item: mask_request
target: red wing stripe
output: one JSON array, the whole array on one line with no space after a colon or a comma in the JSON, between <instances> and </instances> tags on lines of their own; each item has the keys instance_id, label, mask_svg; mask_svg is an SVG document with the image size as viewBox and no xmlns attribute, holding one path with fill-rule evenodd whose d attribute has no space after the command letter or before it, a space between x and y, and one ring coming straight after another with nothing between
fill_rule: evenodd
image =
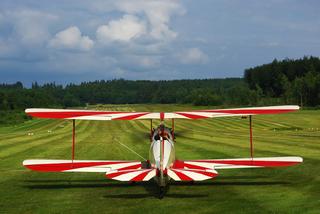
<instances>
[{"instance_id":1,"label":"red wing stripe","mask_svg":"<svg viewBox=\"0 0 320 214\"><path fill-rule=\"evenodd\" d=\"M199 112L219 113L232 114L276 114L285 113L295 111L297 110L287 109L233 109L235 110L229 109L231 110L200 110Z\"/></svg>"},{"instance_id":2,"label":"red wing stripe","mask_svg":"<svg viewBox=\"0 0 320 214\"><path fill-rule=\"evenodd\" d=\"M110 114L114 114L129 113L127 112L113 112L107 111L103 112L93 111L62 111L58 112L27 112L28 115L35 117L43 118L62 119L70 118L75 117L88 116L101 115Z\"/></svg>"},{"instance_id":3,"label":"red wing stripe","mask_svg":"<svg viewBox=\"0 0 320 214\"><path fill-rule=\"evenodd\" d=\"M196 112L192 113L193 112L187 113L176 112L176 114L181 115L190 119L203 119L208 118L208 117L201 115L196 114Z\"/></svg>"},{"instance_id":4,"label":"red wing stripe","mask_svg":"<svg viewBox=\"0 0 320 214\"><path fill-rule=\"evenodd\" d=\"M141 163L138 164L129 166L121 168L116 169L118 170L124 170L137 169L141 168Z\"/></svg>"},{"instance_id":5,"label":"red wing stripe","mask_svg":"<svg viewBox=\"0 0 320 214\"><path fill-rule=\"evenodd\" d=\"M165 113L164 112L160 112L160 120L164 120L165 116Z\"/></svg>"},{"instance_id":6,"label":"red wing stripe","mask_svg":"<svg viewBox=\"0 0 320 214\"><path fill-rule=\"evenodd\" d=\"M183 162L185 161L176 160L173 165L172 168L175 169L185 169L185 167L189 168L190 169L197 169L201 170L210 169L212 168L209 168L201 166L195 165L189 163Z\"/></svg>"},{"instance_id":7,"label":"red wing stripe","mask_svg":"<svg viewBox=\"0 0 320 214\"><path fill-rule=\"evenodd\" d=\"M210 169L210 168L199 166L191 164L185 163L184 162L184 166L191 169L200 169L201 170Z\"/></svg>"},{"instance_id":8,"label":"red wing stripe","mask_svg":"<svg viewBox=\"0 0 320 214\"><path fill-rule=\"evenodd\" d=\"M58 172L73 169L80 168L97 166L106 165L120 164L125 163L130 163L121 161L117 162L110 162L106 161L108 162L86 162L76 163L78 162L70 163L72 162L66 163L61 163L43 164L38 164L24 165L28 168L32 170L38 171L51 172Z\"/></svg>"},{"instance_id":9,"label":"red wing stripe","mask_svg":"<svg viewBox=\"0 0 320 214\"><path fill-rule=\"evenodd\" d=\"M172 170L181 180L186 181L192 181L193 179L186 175L182 172L180 172L176 170L172 169Z\"/></svg>"},{"instance_id":10,"label":"red wing stripe","mask_svg":"<svg viewBox=\"0 0 320 214\"><path fill-rule=\"evenodd\" d=\"M269 161L251 160L217 160L207 161L203 160L198 160L193 162L204 162L218 164L225 164L236 165L255 166L270 167L289 166L294 165L299 163L301 162L291 161Z\"/></svg>"},{"instance_id":11,"label":"red wing stripe","mask_svg":"<svg viewBox=\"0 0 320 214\"><path fill-rule=\"evenodd\" d=\"M144 172L142 171L143 172L130 180L132 181L142 181L148 174L149 173L153 170L151 169L149 170L148 170Z\"/></svg>"},{"instance_id":12,"label":"red wing stripe","mask_svg":"<svg viewBox=\"0 0 320 214\"><path fill-rule=\"evenodd\" d=\"M147 112L145 113L133 113L129 115L115 118L111 119L113 120L133 120L138 118L147 114L150 114Z\"/></svg>"},{"instance_id":13,"label":"red wing stripe","mask_svg":"<svg viewBox=\"0 0 320 214\"><path fill-rule=\"evenodd\" d=\"M218 174L212 172L201 170L192 170L186 169L183 171L188 171L201 174L209 177L214 177L218 175Z\"/></svg>"},{"instance_id":14,"label":"red wing stripe","mask_svg":"<svg viewBox=\"0 0 320 214\"><path fill-rule=\"evenodd\" d=\"M129 173L135 172L138 170L123 170L119 171L114 171L116 172L106 174L107 177L112 179L113 178L114 178L121 175Z\"/></svg>"},{"instance_id":15,"label":"red wing stripe","mask_svg":"<svg viewBox=\"0 0 320 214\"><path fill-rule=\"evenodd\" d=\"M172 168L179 169L179 168L182 169L184 168L184 163L185 165L184 161L179 160L175 160L175 162L173 164Z\"/></svg>"}]
</instances>

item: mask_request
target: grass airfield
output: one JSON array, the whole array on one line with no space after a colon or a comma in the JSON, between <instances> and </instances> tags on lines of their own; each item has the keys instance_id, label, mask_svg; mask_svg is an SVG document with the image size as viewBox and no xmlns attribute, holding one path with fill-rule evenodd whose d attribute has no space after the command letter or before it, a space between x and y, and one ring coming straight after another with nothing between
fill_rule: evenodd
<instances>
[{"instance_id":1,"label":"grass airfield","mask_svg":"<svg viewBox=\"0 0 320 214\"><path fill-rule=\"evenodd\" d=\"M241 213L320 213L320 111L312 110L304 110L299 112L277 115L262 115L253 117L254 157L291 156L300 156L304 158L303 164L290 167L280 168L252 169L220 170L217 179L193 183L172 183L162 201L157 198L157 187L154 182L132 184L109 180L101 173L47 173L33 172L21 166L24 159L71 159L71 138L72 122L63 120L34 119L18 125L7 127L0 127L0 213L140 213ZM236 117L199 120L176 120L176 155L178 159L238 158L250 156L248 119ZM130 151L126 147L133 149L143 157L148 158L150 142L148 136L151 121L76 121L76 159L85 160L142 160L142 158ZM195 109L195 106L177 105L120 105L116 106L106 105L104 109L135 111L170 111ZM166 125L171 126L171 121L167 121ZM154 120L154 126L160 122Z\"/></svg>"}]
</instances>

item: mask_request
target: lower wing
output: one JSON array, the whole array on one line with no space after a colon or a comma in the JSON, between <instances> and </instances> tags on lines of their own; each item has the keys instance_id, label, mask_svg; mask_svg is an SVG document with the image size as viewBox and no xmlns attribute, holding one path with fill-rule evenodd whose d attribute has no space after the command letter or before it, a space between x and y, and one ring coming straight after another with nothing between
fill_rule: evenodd
<instances>
[{"instance_id":1,"label":"lower wing","mask_svg":"<svg viewBox=\"0 0 320 214\"><path fill-rule=\"evenodd\" d=\"M250 158L228 159L217 159L195 160L190 160L184 161L176 160L173 165L171 169L169 169L168 174L171 178L177 181L182 181L194 180L196 181L210 179L218 175L218 172L214 170L224 169L247 168L270 167L279 167L290 166L298 164L304 161L301 157L265 157L263 158Z\"/></svg>"},{"instance_id":2,"label":"lower wing","mask_svg":"<svg viewBox=\"0 0 320 214\"><path fill-rule=\"evenodd\" d=\"M37 159L33 160L26 160L22 163L25 167L35 171L48 172L99 172L106 173L106 177L116 180L125 181L145 181L149 180L156 175L156 170L152 168L145 168L143 162L138 161L114 160L51 160L46 160Z\"/></svg>"}]
</instances>

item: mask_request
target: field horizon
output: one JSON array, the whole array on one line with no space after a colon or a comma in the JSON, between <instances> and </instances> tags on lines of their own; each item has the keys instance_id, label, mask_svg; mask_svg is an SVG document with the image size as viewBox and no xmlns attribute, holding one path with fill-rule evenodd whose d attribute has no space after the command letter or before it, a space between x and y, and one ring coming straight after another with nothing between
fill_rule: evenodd
<instances>
[{"instance_id":1,"label":"field horizon","mask_svg":"<svg viewBox=\"0 0 320 214\"><path fill-rule=\"evenodd\" d=\"M162 200L158 199L156 183L151 182L134 184L109 180L103 174L95 173L42 173L30 171L22 166L22 161L26 159L71 159L71 138L72 122L65 120L33 119L11 126L0 126L0 168L1 172L0 181L0 212L7 213L83 213L92 212L115 213L134 213L142 211L148 213L184 213L189 210L195 213L318 213L320 208L320 177L319 173L320 147L320 110L303 110L286 114L253 116L254 157L299 156L304 157L304 163L291 167L254 169L219 170L219 176L212 180L192 183L188 182L171 182L168 191ZM199 120L175 120L176 140L175 146L177 158L182 160L193 159L237 158L250 157L248 119L236 117ZM126 148L131 148L144 158L148 158L150 142L148 136L151 121L143 120L139 121L76 121L76 160L141 160L143 159ZM128 111L165 111L188 110L208 107L186 105L136 104L134 105L109 105L89 106L92 108ZM167 120L167 125L171 127L171 122ZM159 122L154 121L154 128Z\"/></svg>"}]
</instances>

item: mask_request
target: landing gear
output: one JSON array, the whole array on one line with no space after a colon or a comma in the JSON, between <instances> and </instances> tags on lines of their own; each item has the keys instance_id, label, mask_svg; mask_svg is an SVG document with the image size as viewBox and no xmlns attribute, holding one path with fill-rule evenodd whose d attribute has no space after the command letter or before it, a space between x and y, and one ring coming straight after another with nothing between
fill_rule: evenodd
<instances>
[{"instance_id":1,"label":"landing gear","mask_svg":"<svg viewBox=\"0 0 320 214\"><path fill-rule=\"evenodd\" d=\"M165 194L165 190L166 190L164 186L159 186L159 199L162 199L163 198Z\"/></svg>"}]
</instances>

